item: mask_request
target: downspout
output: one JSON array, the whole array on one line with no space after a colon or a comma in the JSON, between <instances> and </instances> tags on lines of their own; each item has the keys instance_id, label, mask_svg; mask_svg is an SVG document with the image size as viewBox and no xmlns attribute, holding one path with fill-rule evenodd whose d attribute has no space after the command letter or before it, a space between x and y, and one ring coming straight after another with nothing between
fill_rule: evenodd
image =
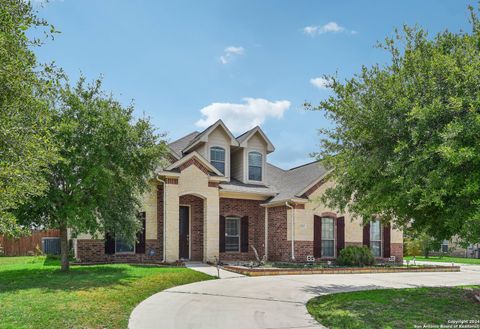
<instances>
[{"instance_id":1,"label":"downspout","mask_svg":"<svg viewBox=\"0 0 480 329\"><path fill-rule=\"evenodd\" d=\"M295 209L287 202L285 202L285 205L292 210L291 232L291 255L292 261L295 261L295 249L294 251L295 243Z\"/></svg>"},{"instance_id":2,"label":"downspout","mask_svg":"<svg viewBox=\"0 0 480 329\"><path fill-rule=\"evenodd\" d=\"M163 262L167 261L166 260L166 183L164 180L157 178L163 185L163 217L162 221L163 229L163 245L162 249L163 255Z\"/></svg>"},{"instance_id":3,"label":"downspout","mask_svg":"<svg viewBox=\"0 0 480 329\"><path fill-rule=\"evenodd\" d=\"M264 241L265 249L264 251L265 259L268 260L268 209L269 208L265 207L265 216L264 214L265 220L265 226Z\"/></svg>"}]
</instances>

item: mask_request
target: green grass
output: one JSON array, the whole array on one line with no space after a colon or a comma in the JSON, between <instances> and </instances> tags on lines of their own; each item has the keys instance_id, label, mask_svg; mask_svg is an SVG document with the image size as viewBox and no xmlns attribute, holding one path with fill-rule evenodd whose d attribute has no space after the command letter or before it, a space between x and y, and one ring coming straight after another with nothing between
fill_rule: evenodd
<instances>
[{"instance_id":1,"label":"green grass","mask_svg":"<svg viewBox=\"0 0 480 329\"><path fill-rule=\"evenodd\" d=\"M307 308L311 315L323 325L329 328L356 329L383 328L411 328L415 326L448 324L448 320L480 320L480 304L474 300L472 289L479 289L480 286L472 286L468 287L387 289L334 294L317 297L308 301Z\"/></svg>"},{"instance_id":2,"label":"green grass","mask_svg":"<svg viewBox=\"0 0 480 329\"><path fill-rule=\"evenodd\" d=\"M436 256L431 256L427 258L423 256L416 256L416 260L421 261L442 262L450 263L467 264L473 264L480 265L480 259L470 258L453 257L447 256L440 257ZM403 259L412 261L413 257L414 256L405 256Z\"/></svg>"},{"instance_id":3,"label":"green grass","mask_svg":"<svg viewBox=\"0 0 480 329\"><path fill-rule=\"evenodd\" d=\"M120 264L88 266L73 266L68 274L60 272L58 261L43 257L0 257L0 329L41 328L127 328L130 313L137 304L152 294L174 286L210 279L213 277L185 268L167 268Z\"/></svg>"}]
</instances>

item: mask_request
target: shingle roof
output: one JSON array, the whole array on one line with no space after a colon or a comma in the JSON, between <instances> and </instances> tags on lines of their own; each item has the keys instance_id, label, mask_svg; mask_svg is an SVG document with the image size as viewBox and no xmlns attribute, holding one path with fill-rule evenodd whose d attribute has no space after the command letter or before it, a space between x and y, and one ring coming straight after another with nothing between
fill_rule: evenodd
<instances>
[{"instance_id":1,"label":"shingle roof","mask_svg":"<svg viewBox=\"0 0 480 329\"><path fill-rule=\"evenodd\" d=\"M229 182L221 183L219 187L226 191L261 194L268 195L275 195L267 202L275 202L287 200L297 197L301 197L300 193L306 188L328 172L317 160L310 163L287 170L284 170L269 163L267 163L265 176L266 180L266 185L262 185L246 184L232 178ZM170 149L174 152L181 158L183 150L198 139L201 133L195 131L169 144ZM249 135L250 130L235 138L240 142Z\"/></svg>"},{"instance_id":2,"label":"shingle roof","mask_svg":"<svg viewBox=\"0 0 480 329\"><path fill-rule=\"evenodd\" d=\"M168 144L169 148L174 152L175 152L178 157L182 157L182 150L186 148L200 133L197 131L195 131L191 133Z\"/></svg>"},{"instance_id":3,"label":"shingle roof","mask_svg":"<svg viewBox=\"0 0 480 329\"><path fill-rule=\"evenodd\" d=\"M236 136L236 140L240 143L241 143L248 137L250 132L256 128L255 126L254 128L253 128L249 130L248 130L242 134L237 137Z\"/></svg>"},{"instance_id":4,"label":"shingle roof","mask_svg":"<svg viewBox=\"0 0 480 329\"><path fill-rule=\"evenodd\" d=\"M289 199L301 196L299 195L302 191L316 180L326 174L327 170L316 161L288 170L283 170L268 163L267 172L267 185L275 187L278 193L275 197L268 201L270 202L275 202Z\"/></svg>"},{"instance_id":5,"label":"shingle roof","mask_svg":"<svg viewBox=\"0 0 480 329\"><path fill-rule=\"evenodd\" d=\"M260 185L252 184L246 184L239 181L235 179L231 178L229 182L222 183L219 185L222 190L230 192L252 193L256 194L269 195L274 196L277 192L273 186Z\"/></svg>"}]
</instances>

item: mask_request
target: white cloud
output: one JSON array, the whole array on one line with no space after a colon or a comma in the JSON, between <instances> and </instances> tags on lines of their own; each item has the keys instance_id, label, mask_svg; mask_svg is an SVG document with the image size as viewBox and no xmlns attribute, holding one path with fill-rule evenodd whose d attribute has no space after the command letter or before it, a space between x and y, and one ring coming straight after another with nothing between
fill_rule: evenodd
<instances>
[{"instance_id":1,"label":"white cloud","mask_svg":"<svg viewBox=\"0 0 480 329\"><path fill-rule=\"evenodd\" d=\"M321 77L316 77L318 78L314 78L310 79L310 83L314 86L320 89L328 89L328 85L330 81L328 79Z\"/></svg>"},{"instance_id":2,"label":"white cloud","mask_svg":"<svg viewBox=\"0 0 480 329\"><path fill-rule=\"evenodd\" d=\"M307 26L303 28L303 33L304 33L313 37L319 35L327 33L344 33L357 34L358 32L353 30L351 31L348 30L344 27L335 22L328 22L327 24L319 26Z\"/></svg>"},{"instance_id":3,"label":"white cloud","mask_svg":"<svg viewBox=\"0 0 480 329\"><path fill-rule=\"evenodd\" d=\"M242 133L249 129L261 124L268 118L274 118L278 119L282 118L285 111L292 105L288 100L272 101L260 98L244 98L244 103L239 104L235 103L213 103L201 109L202 118L195 123L199 127L205 128L216 122L217 120L222 119L228 128L235 133Z\"/></svg>"},{"instance_id":4,"label":"white cloud","mask_svg":"<svg viewBox=\"0 0 480 329\"><path fill-rule=\"evenodd\" d=\"M220 56L220 61L222 64L226 64L230 62L233 58L239 56L244 55L245 51L246 50L242 47L241 46L237 47L233 46L228 46L230 47L225 48L222 56Z\"/></svg>"}]
</instances>

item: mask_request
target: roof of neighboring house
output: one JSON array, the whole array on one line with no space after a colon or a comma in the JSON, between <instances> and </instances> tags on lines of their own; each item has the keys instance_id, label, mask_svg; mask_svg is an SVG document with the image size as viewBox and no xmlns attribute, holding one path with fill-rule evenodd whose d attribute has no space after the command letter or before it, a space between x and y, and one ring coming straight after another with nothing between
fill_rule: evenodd
<instances>
[{"instance_id":1,"label":"roof of neighboring house","mask_svg":"<svg viewBox=\"0 0 480 329\"><path fill-rule=\"evenodd\" d=\"M327 170L317 161L315 161L287 170L282 169L272 164L267 163L265 175L266 185L247 184L239 181L233 178L228 182L223 182L219 185L222 190L230 192L259 194L273 197L266 202L271 203L283 201L287 201L293 198L301 198L303 192L321 178L327 174ZM170 149L177 154L180 159L183 156L182 151L197 141L210 127L200 133L197 131L191 133L169 144ZM257 127L256 127L235 138L240 143L245 141Z\"/></svg>"}]
</instances>

